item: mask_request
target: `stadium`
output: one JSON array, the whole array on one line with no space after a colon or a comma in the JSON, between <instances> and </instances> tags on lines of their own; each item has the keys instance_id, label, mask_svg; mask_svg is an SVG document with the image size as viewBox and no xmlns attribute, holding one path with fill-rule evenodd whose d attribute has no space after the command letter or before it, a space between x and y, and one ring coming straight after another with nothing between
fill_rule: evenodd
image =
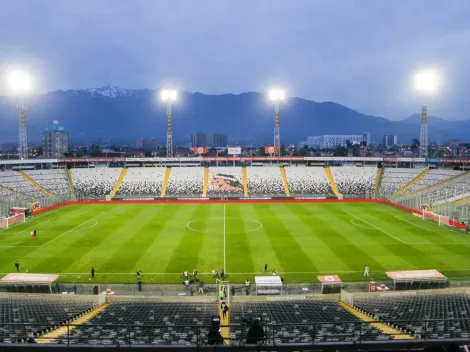
<instances>
[{"instance_id":1,"label":"stadium","mask_svg":"<svg viewBox=\"0 0 470 352\"><path fill-rule=\"evenodd\" d=\"M254 349L251 344L263 343L263 348L326 349L400 349L423 348L429 341L466 343L470 340L468 281L470 267L468 234L470 178L465 159L326 157L234 157L213 158L201 156L186 158L89 158L37 160L5 160L0 162L1 229L0 342L20 345L32 339L38 344L71 345L146 346L200 348L208 344L223 343L220 348Z\"/></svg>"}]
</instances>

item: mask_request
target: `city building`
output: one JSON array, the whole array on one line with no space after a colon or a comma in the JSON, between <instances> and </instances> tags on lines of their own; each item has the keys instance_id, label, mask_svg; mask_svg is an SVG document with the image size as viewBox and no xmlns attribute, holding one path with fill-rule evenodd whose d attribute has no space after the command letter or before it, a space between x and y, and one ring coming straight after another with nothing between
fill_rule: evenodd
<instances>
[{"instance_id":1,"label":"city building","mask_svg":"<svg viewBox=\"0 0 470 352\"><path fill-rule=\"evenodd\" d=\"M366 146L369 146L371 143L371 134L367 132L366 132L362 135L363 137L362 142L365 142Z\"/></svg>"},{"instance_id":2,"label":"city building","mask_svg":"<svg viewBox=\"0 0 470 352\"><path fill-rule=\"evenodd\" d=\"M307 137L306 144L310 147L324 148L326 149L331 148L335 148L339 146L345 146L348 141L352 144L359 144L364 141L364 135L322 135L320 136L311 136ZM369 138L370 140L370 133Z\"/></svg>"},{"instance_id":3,"label":"city building","mask_svg":"<svg viewBox=\"0 0 470 352\"><path fill-rule=\"evenodd\" d=\"M191 147L207 147L208 145L208 141L207 134L202 132L197 132L199 133L191 134Z\"/></svg>"},{"instance_id":4,"label":"city building","mask_svg":"<svg viewBox=\"0 0 470 352\"><path fill-rule=\"evenodd\" d=\"M383 146L388 147L394 146L398 144L397 141L397 136L395 135L385 135L384 137L383 135L382 144Z\"/></svg>"},{"instance_id":5,"label":"city building","mask_svg":"<svg viewBox=\"0 0 470 352\"><path fill-rule=\"evenodd\" d=\"M64 156L64 154L68 152L69 148L70 135L68 131L66 131L65 127L60 125L58 121L54 120L51 128L47 127L43 133L43 144L42 142L43 150L43 158L59 158Z\"/></svg>"},{"instance_id":6,"label":"city building","mask_svg":"<svg viewBox=\"0 0 470 352\"><path fill-rule=\"evenodd\" d=\"M155 138L151 137L153 138L140 138L136 140L136 148L138 149L142 149L147 151L156 149L156 142Z\"/></svg>"},{"instance_id":7,"label":"city building","mask_svg":"<svg viewBox=\"0 0 470 352\"><path fill-rule=\"evenodd\" d=\"M212 136L212 142L209 144L213 147L220 148L224 148L228 146L228 140L227 135L216 133L215 132Z\"/></svg>"}]
</instances>

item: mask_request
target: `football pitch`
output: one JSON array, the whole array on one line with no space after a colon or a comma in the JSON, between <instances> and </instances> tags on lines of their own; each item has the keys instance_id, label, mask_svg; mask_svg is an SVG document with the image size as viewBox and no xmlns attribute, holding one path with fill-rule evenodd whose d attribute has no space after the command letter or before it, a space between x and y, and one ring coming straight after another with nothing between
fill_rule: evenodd
<instances>
[{"instance_id":1,"label":"football pitch","mask_svg":"<svg viewBox=\"0 0 470 352\"><path fill-rule=\"evenodd\" d=\"M225 268L228 282L253 281L254 275L262 275L266 263L288 282L316 282L317 274L337 274L345 281L364 281L363 272L365 265L369 265L372 280L385 279L384 271L397 270L438 269L450 278L470 276L470 236L462 232L427 221L390 206L372 203L243 203L153 204L110 204L74 205L56 209L0 231L0 271L1 275L15 271L14 262L19 260L21 273L58 273L62 282L90 282L90 272L92 265L97 272L94 281L104 283L136 283L136 270L142 270L143 283L182 283L182 271L197 269L205 283L212 282L211 271ZM30 238L30 231L37 228L37 238Z\"/></svg>"}]
</instances>

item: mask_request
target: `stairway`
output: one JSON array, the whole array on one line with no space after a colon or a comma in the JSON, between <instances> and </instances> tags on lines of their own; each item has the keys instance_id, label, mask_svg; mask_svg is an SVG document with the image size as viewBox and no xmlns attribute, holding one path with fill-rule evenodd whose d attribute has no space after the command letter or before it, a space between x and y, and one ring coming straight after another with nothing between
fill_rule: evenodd
<instances>
[{"instance_id":1,"label":"stairway","mask_svg":"<svg viewBox=\"0 0 470 352\"><path fill-rule=\"evenodd\" d=\"M208 186L209 180L209 168L205 166L204 171L203 184L203 188L202 197L206 197L207 195Z\"/></svg>"},{"instance_id":2,"label":"stairway","mask_svg":"<svg viewBox=\"0 0 470 352\"><path fill-rule=\"evenodd\" d=\"M283 181L283 184L286 196L290 197L290 192L288 186L288 184L286 174L284 166L280 167L280 170Z\"/></svg>"},{"instance_id":3,"label":"stairway","mask_svg":"<svg viewBox=\"0 0 470 352\"><path fill-rule=\"evenodd\" d=\"M381 167L379 168L377 168L377 173L375 185L374 190L374 198L376 198L378 197L381 184L382 180L383 172L383 168Z\"/></svg>"},{"instance_id":4,"label":"stairway","mask_svg":"<svg viewBox=\"0 0 470 352\"><path fill-rule=\"evenodd\" d=\"M24 172L22 171L18 171L18 172L22 177L39 190L46 195L54 199L57 199L53 194L48 191L34 180Z\"/></svg>"},{"instance_id":5,"label":"stairway","mask_svg":"<svg viewBox=\"0 0 470 352\"><path fill-rule=\"evenodd\" d=\"M167 166L165 176L162 188L160 197L165 197L165 195L169 180L171 173L171 168L168 168Z\"/></svg>"},{"instance_id":6,"label":"stairway","mask_svg":"<svg viewBox=\"0 0 470 352\"><path fill-rule=\"evenodd\" d=\"M247 180L247 170L245 166L244 168L243 166L242 171L243 187L244 197L248 197Z\"/></svg>"},{"instance_id":7,"label":"stairway","mask_svg":"<svg viewBox=\"0 0 470 352\"><path fill-rule=\"evenodd\" d=\"M45 334L40 338L35 341L39 344L48 344L56 342L57 339L67 337L65 336L77 326L74 325L81 325L85 323L107 308L109 304L103 304L90 312L72 321L71 324L74 326L62 326L55 330Z\"/></svg>"},{"instance_id":8,"label":"stairway","mask_svg":"<svg viewBox=\"0 0 470 352\"><path fill-rule=\"evenodd\" d=\"M422 172L407 184L397 191L392 197L395 197L401 194L409 188L411 187L424 177L430 170L428 169L424 169Z\"/></svg>"},{"instance_id":9,"label":"stairway","mask_svg":"<svg viewBox=\"0 0 470 352\"><path fill-rule=\"evenodd\" d=\"M394 328L384 323L371 318L371 317L350 306L343 302L339 302L340 306L355 316L362 321L367 322L376 329L380 331L385 334L390 335L395 339L400 340L410 340L415 338L408 334Z\"/></svg>"},{"instance_id":10,"label":"stairway","mask_svg":"<svg viewBox=\"0 0 470 352\"><path fill-rule=\"evenodd\" d=\"M75 198L76 200L76 193L74 185L73 180L72 174L70 169L67 169L67 174L69 186L74 200Z\"/></svg>"},{"instance_id":11,"label":"stairway","mask_svg":"<svg viewBox=\"0 0 470 352\"><path fill-rule=\"evenodd\" d=\"M331 188L333 192L339 200L340 197L340 194L334 180L333 176L329 167L325 167L324 170L329 180Z\"/></svg>"},{"instance_id":12,"label":"stairway","mask_svg":"<svg viewBox=\"0 0 470 352\"><path fill-rule=\"evenodd\" d=\"M119 176L113 189L110 194L110 199L114 198L114 197L118 191L127 173L127 169L128 170L125 166L121 171L120 176Z\"/></svg>"}]
</instances>

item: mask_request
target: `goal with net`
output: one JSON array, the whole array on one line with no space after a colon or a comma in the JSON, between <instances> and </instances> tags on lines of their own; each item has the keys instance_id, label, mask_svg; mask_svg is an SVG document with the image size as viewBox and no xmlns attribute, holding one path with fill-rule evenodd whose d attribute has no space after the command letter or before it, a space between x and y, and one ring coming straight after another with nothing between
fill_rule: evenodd
<instances>
[{"instance_id":1,"label":"goal with net","mask_svg":"<svg viewBox=\"0 0 470 352\"><path fill-rule=\"evenodd\" d=\"M0 218L0 229L4 228L8 228L15 223L22 222L24 223L25 221L25 214L23 213L19 213L21 214L16 214L12 216L8 217Z\"/></svg>"},{"instance_id":2,"label":"goal with net","mask_svg":"<svg viewBox=\"0 0 470 352\"><path fill-rule=\"evenodd\" d=\"M453 222L451 221L450 217L446 216L443 216L429 211L425 211L423 210L419 216L424 220L430 220L435 222L439 224L440 225L444 225L453 226Z\"/></svg>"}]
</instances>

